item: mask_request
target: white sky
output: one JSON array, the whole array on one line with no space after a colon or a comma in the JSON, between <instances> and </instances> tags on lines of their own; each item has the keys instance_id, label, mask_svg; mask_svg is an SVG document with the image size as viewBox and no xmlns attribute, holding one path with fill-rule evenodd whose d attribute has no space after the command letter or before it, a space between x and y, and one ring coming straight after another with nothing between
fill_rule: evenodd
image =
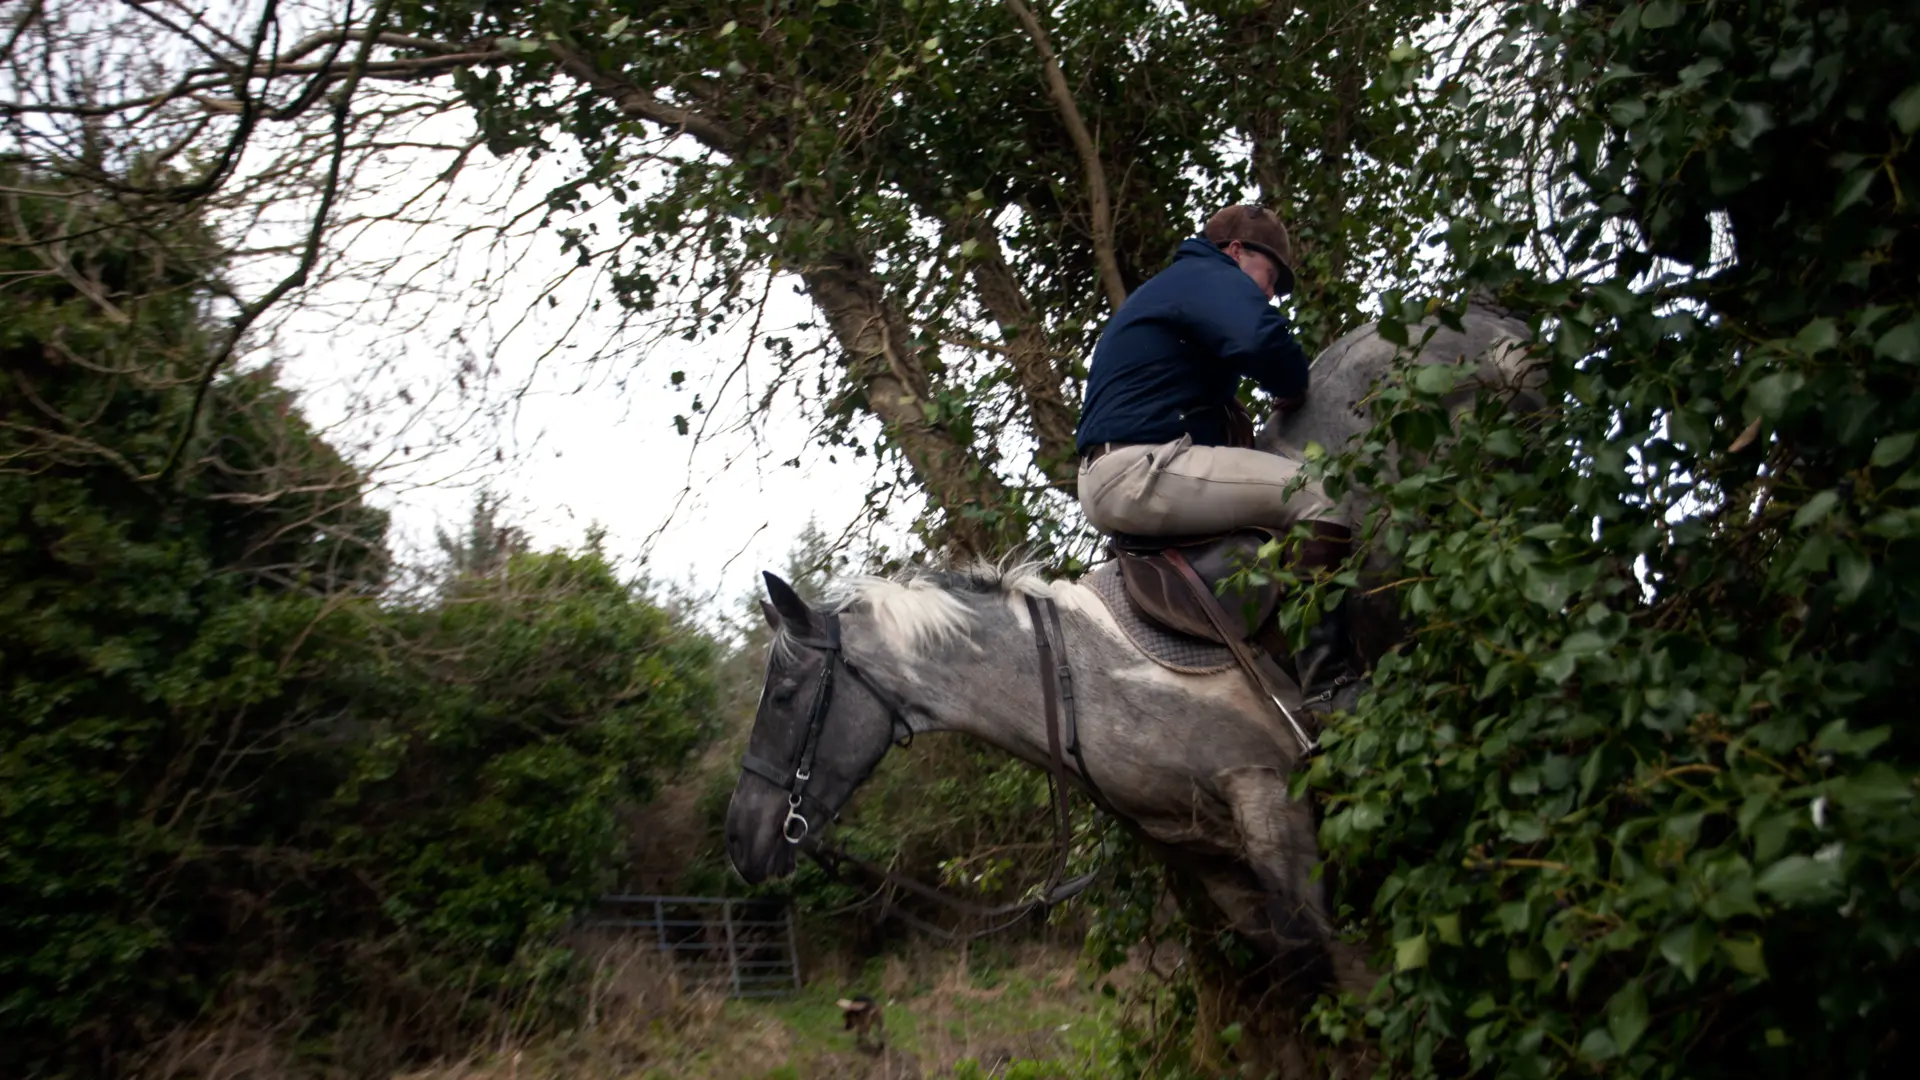
<instances>
[{"instance_id":1,"label":"white sky","mask_svg":"<svg viewBox=\"0 0 1920 1080\"><path fill-rule=\"evenodd\" d=\"M765 424L743 424L746 400L759 398L774 363L758 342L783 330L800 342L816 335L789 331L814 313L788 280L775 280L754 350L745 325L697 343L651 342L645 328L621 329L619 309L597 266L578 270L555 234L529 219L521 235L503 241L468 230L500 225L543 199L550 184L566 174L564 161L495 160L479 149L441 202L414 207L415 223L347 227L330 284L289 299L264 351L302 393L308 416L375 478L375 500L394 514L393 546L406 559L432 553L435 526L457 530L482 486L506 496L508 521L528 529L537 547L578 547L593 523L606 528L605 549L626 568L728 603L757 587L760 569L778 569L810 518L834 536L857 520L874 477L873 461L819 451L791 393L777 399ZM389 212L447 167L445 153L402 148L362 173L360 189L338 218ZM695 394L718 406L701 441L677 433L673 418L684 414L697 432L704 418L690 411ZM458 112L428 125L444 142L462 141L472 121ZM340 273L380 271L372 290ZM605 237L615 230L612 213L596 213ZM877 534L897 548L903 527ZM892 515L904 527L915 507L905 506ZM673 371L685 371L684 387L670 385ZM306 207L289 206L286 226Z\"/></svg>"}]
</instances>

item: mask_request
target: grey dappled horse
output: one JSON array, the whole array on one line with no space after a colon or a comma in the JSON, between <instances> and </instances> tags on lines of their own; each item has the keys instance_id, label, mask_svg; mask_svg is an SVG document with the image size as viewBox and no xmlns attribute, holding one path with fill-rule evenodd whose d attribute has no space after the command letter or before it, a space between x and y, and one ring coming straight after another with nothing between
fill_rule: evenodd
<instances>
[{"instance_id":1,"label":"grey dappled horse","mask_svg":"<svg viewBox=\"0 0 1920 1080\"><path fill-rule=\"evenodd\" d=\"M1051 597L1059 608L1073 681L1084 767L1112 810L1175 869L1181 885L1198 884L1233 928L1273 953L1288 968L1357 987L1367 980L1360 954L1335 943L1313 870L1317 855L1312 809L1287 794L1300 751L1268 714L1269 706L1236 668L1210 675L1177 675L1138 652L1091 589L1019 569L965 573L919 572L897 579L863 578L838 584L822 608L810 606L771 573L766 614L776 631L748 756L727 814L726 844L736 869L753 884L792 871L799 834L826 825L896 741L927 732L964 732L1044 769L1050 761L1040 671L1026 596ZM1310 439L1334 450L1371 424L1360 402L1376 379L1387 374L1397 350L1368 327L1342 338L1316 359L1310 404L1261 433L1262 447L1293 453ZM1418 357L1422 363L1481 357L1478 374L1456 393L1463 408L1478 385L1522 391L1525 325L1489 309L1474 308L1460 332L1438 329ZM811 769L801 807L765 773L791 776L804 763ZM1365 497L1350 497L1344 510L1356 519L1366 511Z\"/></svg>"}]
</instances>

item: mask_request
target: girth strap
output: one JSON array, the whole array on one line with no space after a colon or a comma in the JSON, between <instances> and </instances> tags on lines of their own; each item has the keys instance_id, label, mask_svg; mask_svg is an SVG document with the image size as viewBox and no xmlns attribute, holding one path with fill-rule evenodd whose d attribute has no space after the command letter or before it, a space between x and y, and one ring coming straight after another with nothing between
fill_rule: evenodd
<instances>
[{"instance_id":1,"label":"girth strap","mask_svg":"<svg viewBox=\"0 0 1920 1080\"><path fill-rule=\"evenodd\" d=\"M1053 795L1056 831L1056 857L1049 888L1064 876L1070 840L1070 827L1065 789L1067 769L1063 752L1059 716L1062 676L1067 667L1064 662L1056 663L1045 623L1042 618L1042 601L1029 594L1026 601L1035 640L1051 766L1049 780ZM1050 598L1044 602L1048 610L1056 607ZM1069 681L1067 693L1071 693Z\"/></svg>"}]
</instances>

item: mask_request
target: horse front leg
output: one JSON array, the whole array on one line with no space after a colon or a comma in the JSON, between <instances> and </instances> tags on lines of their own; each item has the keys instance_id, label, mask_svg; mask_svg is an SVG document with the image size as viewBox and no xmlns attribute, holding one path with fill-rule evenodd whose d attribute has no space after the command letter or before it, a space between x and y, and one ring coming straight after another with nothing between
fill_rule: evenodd
<instances>
[{"instance_id":1,"label":"horse front leg","mask_svg":"<svg viewBox=\"0 0 1920 1080\"><path fill-rule=\"evenodd\" d=\"M1233 814L1245 863L1265 891L1264 909L1278 957L1310 978L1323 983L1332 980L1332 927L1325 911L1321 885L1311 876L1318 857L1315 830L1310 805L1288 798L1286 773L1275 767L1254 767L1230 771L1220 776L1220 787Z\"/></svg>"}]
</instances>

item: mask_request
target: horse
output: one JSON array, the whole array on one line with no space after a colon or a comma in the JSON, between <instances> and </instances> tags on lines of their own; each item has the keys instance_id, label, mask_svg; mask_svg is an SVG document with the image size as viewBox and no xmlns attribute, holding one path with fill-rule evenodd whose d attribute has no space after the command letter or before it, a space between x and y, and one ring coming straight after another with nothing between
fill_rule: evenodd
<instances>
[{"instance_id":1,"label":"horse","mask_svg":"<svg viewBox=\"0 0 1920 1080\"><path fill-rule=\"evenodd\" d=\"M961 732L1042 768L1062 769L1169 864L1176 882L1196 883L1229 925L1292 976L1362 991L1372 982L1361 950L1337 941L1314 871L1318 856L1313 808L1289 795L1289 778L1301 764L1302 748L1273 721L1270 704L1238 670L1179 675L1137 650L1094 590L1076 582L1046 580L1031 566L985 566L963 571L913 570L896 577L858 577L836 583L818 607L769 572L763 611L774 631L763 691L725 823L726 846L736 871L750 884L791 873L800 841L841 809L893 745L930 732ZM1315 359L1316 395L1298 413L1273 421L1259 438L1267 448L1299 454L1309 439L1335 451L1372 424L1363 400L1402 351L1367 326L1337 342ZM1411 328L1421 342L1418 364L1481 360L1450 406L1465 407L1475 392L1503 385L1516 394L1531 393L1524 356L1528 327L1502 312L1476 305L1457 330L1431 320ZM1058 640L1041 630L1071 669L1079 753L1063 763L1048 726L1047 671L1035 646L1038 608L1029 598L1058 612ZM1356 524L1369 507L1363 493L1342 506Z\"/></svg>"}]
</instances>

